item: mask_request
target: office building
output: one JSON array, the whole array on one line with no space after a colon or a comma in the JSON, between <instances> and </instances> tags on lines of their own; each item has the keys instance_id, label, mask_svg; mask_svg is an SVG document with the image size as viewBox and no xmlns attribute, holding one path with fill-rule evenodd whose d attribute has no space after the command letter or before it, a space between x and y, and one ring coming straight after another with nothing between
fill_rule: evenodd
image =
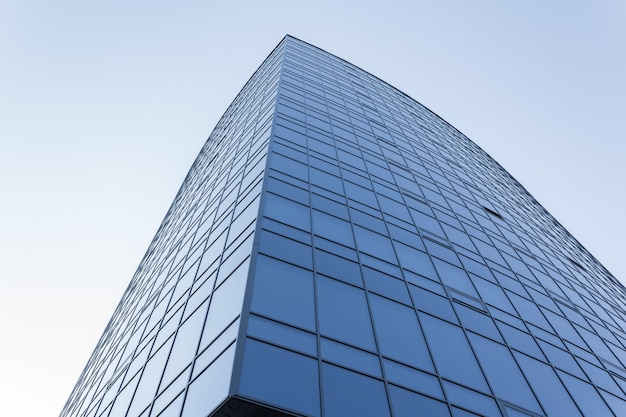
<instances>
[{"instance_id":1,"label":"office building","mask_svg":"<svg viewBox=\"0 0 626 417\"><path fill-rule=\"evenodd\" d=\"M245 85L216 126L191 169L61 414L65 417L181 417L231 416L415 417L420 416L597 417L626 415L626 289L496 162L460 132L419 103L374 76L314 46L287 35Z\"/></svg>"}]
</instances>

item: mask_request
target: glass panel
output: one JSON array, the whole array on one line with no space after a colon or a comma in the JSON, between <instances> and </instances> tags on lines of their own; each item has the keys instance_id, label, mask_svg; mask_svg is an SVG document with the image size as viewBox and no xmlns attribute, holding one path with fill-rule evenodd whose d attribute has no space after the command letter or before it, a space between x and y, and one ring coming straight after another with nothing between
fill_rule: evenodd
<instances>
[{"instance_id":1,"label":"glass panel","mask_svg":"<svg viewBox=\"0 0 626 417\"><path fill-rule=\"evenodd\" d=\"M415 307L421 310L458 324L458 321L455 313L448 298L440 296L424 289L410 285L409 289L411 293Z\"/></svg>"},{"instance_id":2,"label":"glass panel","mask_svg":"<svg viewBox=\"0 0 626 417\"><path fill-rule=\"evenodd\" d=\"M541 414L541 409L522 374L508 349L504 346L469 332L468 336L490 384L496 396L511 403Z\"/></svg>"},{"instance_id":3,"label":"glass panel","mask_svg":"<svg viewBox=\"0 0 626 417\"><path fill-rule=\"evenodd\" d=\"M401 266L414 272L432 279L439 280L436 273L430 258L427 254L412 247L395 242L394 244Z\"/></svg>"},{"instance_id":4,"label":"glass panel","mask_svg":"<svg viewBox=\"0 0 626 417\"><path fill-rule=\"evenodd\" d=\"M538 343L552 365L578 377L586 379L585 375L576 361L569 352L558 348L548 343L539 340Z\"/></svg>"},{"instance_id":5,"label":"glass panel","mask_svg":"<svg viewBox=\"0 0 626 417\"><path fill-rule=\"evenodd\" d=\"M495 325L491 317L461 304L454 302L453 304L462 324L467 330L471 330L475 332L500 342L503 342L502 338Z\"/></svg>"},{"instance_id":6,"label":"glass panel","mask_svg":"<svg viewBox=\"0 0 626 417\"><path fill-rule=\"evenodd\" d=\"M117 396L111 412L111 416L120 415L125 415L128 408L138 382L139 377L135 376L120 392Z\"/></svg>"},{"instance_id":7,"label":"glass panel","mask_svg":"<svg viewBox=\"0 0 626 417\"><path fill-rule=\"evenodd\" d=\"M221 285L214 292L203 332L200 350L204 348L236 318L240 314L245 290L246 278L246 274L234 274Z\"/></svg>"},{"instance_id":8,"label":"glass panel","mask_svg":"<svg viewBox=\"0 0 626 417\"><path fill-rule=\"evenodd\" d=\"M366 267L362 269L364 277L368 290L409 305L411 304L411 302L405 281L401 279L397 279L391 276L370 268ZM400 273L398 270L399 277L401 277Z\"/></svg>"},{"instance_id":9,"label":"glass panel","mask_svg":"<svg viewBox=\"0 0 626 417\"><path fill-rule=\"evenodd\" d=\"M315 234L336 242L352 247L354 247L354 242L352 229L350 223L346 221L313 209L313 229Z\"/></svg>"},{"instance_id":10,"label":"glass panel","mask_svg":"<svg viewBox=\"0 0 626 417\"><path fill-rule=\"evenodd\" d=\"M384 385L382 381L375 379L325 363L322 370L322 375L324 398L324 417L345 417L349 416L370 417L381 417L390 416Z\"/></svg>"},{"instance_id":11,"label":"glass panel","mask_svg":"<svg viewBox=\"0 0 626 417\"><path fill-rule=\"evenodd\" d=\"M419 413L429 417L450 417L450 413L446 404L442 402L433 399L396 386L390 385L389 391L394 417L414 417L419 409Z\"/></svg>"},{"instance_id":12,"label":"glass panel","mask_svg":"<svg viewBox=\"0 0 626 417\"><path fill-rule=\"evenodd\" d=\"M167 406L157 417L176 417L180 416L180 411L183 401L184 397L184 393L181 393L178 397Z\"/></svg>"},{"instance_id":13,"label":"glass panel","mask_svg":"<svg viewBox=\"0 0 626 417\"><path fill-rule=\"evenodd\" d=\"M311 247L281 235L262 230L261 233L259 251L279 259L307 268L312 268L312 251Z\"/></svg>"},{"instance_id":14,"label":"glass panel","mask_svg":"<svg viewBox=\"0 0 626 417\"><path fill-rule=\"evenodd\" d=\"M551 367L541 362L521 354L514 352L516 358L547 415L552 416L582 416Z\"/></svg>"},{"instance_id":15,"label":"glass panel","mask_svg":"<svg viewBox=\"0 0 626 417\"><path fill-rule=\"evenodd\" d=\"M392 359L426 370L434 370L417 318L415 310L384 298L373 295L370 298L375 327L381 354Z\"/></svg>"},{"instance_id":16,"label":"glass panel","mask_svg":"<svg viewBox=\"0 0 626 417\"><path fill-rule=\"evenodd\" d=\"M305 230L310 231L310 209L306 206L271 193L266 193L264 203L263 214L266 216L298 228Z\"/></svg>"},{"instance_id":17,"label":"glass panel","mask_svg":"<svg viewBox=\"0 0 626 417\"><path fill-rule=\"evenodd\" d=\"M251 310L269 317L310 330L315 330L315 321L313 275L311 271L288 264L275 259L261 255L257 256L257 264L253 284Z\"/></svg>"},{"instance_id":18,"label":"glass panel","mask_svg":"<svg viewBox=\"0 0 626 417\"><path fill-rule=\"evenodd\" d=\"M497 307L511 314L515 314L515 310L502 289L502 288L488 281L478 278L474 278L473 282L477 288L481 298L487 303Z\"/></svg>"},{"instance_id":19,"label":"glass panel","mask_svg":"<svg viewBox=\"0 0 626 417\"><path fill-rule=\"evenodd\" d=\"M245 345L239 394L249 397L297 412L316 416L320 416L320 408L318 370L318 364L317 360L283 349L264 343L248 339Z\"/></svg>"},{"instance_id":20,"label":"glass panel","mask_svg":"<svg viewBox=\"0 0 626 417\"><path fill-rule=\"evenodd\" d=\"M478 296L466 272L460 268L438 259L433 259L433 262L440 278L443 284L473 296L478 297Z\"/></svg>"},{"instance_id":21,"label":"glass panel","mask_svg":"<svg viewBox=\"0 0 626 417\"><path fill-rule=\"evenodd\" d=\"M545 359L534 338L527 333L507 324L497 321L496 322L497 326L503 336L505 341L510 347L521 351L531 356L541 359Z\"/></svg>"},{"instance_id":22,"label":"glass panel","mask_svg":"<svg viewBox=\"0 0 626 417\"><path fill-rule=\"evenodd\" d=\"M509 293L509 297L519 313L519 317L548 331L552 331L552 329L548 323L535 303L528 300L513 293Z\"/></svg>"},{"instance_id":23,"label":"glass panel","mask_svg":"<svg viewBox=\"0 0 626 417\"><path fill-rule=\"evenodd\" d=\"M320 332L324 335L370 350L375 350L374 340L371 322L364 291L359 289L329 278L317 276L318 304Z\"/></svg>"},{"instance_id":24,"label":"glass panel","mask_svg":"<svg viewBox=\"0 0 626 417\"><path fill-rule=\"evenodd\" d=\"M239 330L240 319L238 318L205 349L197 358L193 367L192 379L197 376L211 363L229 346L235 341Z\"/></svg>"},{"instance_id":25,"label":"glass panel","mask_svg":"<svg viewBox=\"0 0 626 417\"><path fill-rule=\"evenodd\" d=\"M346 345L323 338L321 338L321 344L322 358L361 372L368 373L380 378L382 377L380 366L380 361L378 356Z\"/></svg>"},{"instance_id":26,"label":"glass panel","mask_svg":"<svg viewBox=\"0 0 626 417\"><path fill-rule=\"evenodd\" d=\"M623 399L610 394L600 390L600 393L613 411L615 415L620 417L626 415L626 401Z\"/></svg>"},{"instance_id":27,"label":"glass panel","mask_svg":"<svg viewBox=\"0 0 626 417\"><path fill-rule=\"evenodd\" d=\"M315 266L317 272L333 277L345 282L361 287L363 287L360 268L358 264L342 257L340 257L325 251L315 250Z\"/></svg>"},{"instance_id":28,"label":"glass panel","mask_svg":"<svg viewBox=\"0 0 626 417\"><path fill-rule=\"evenodd\" d=\"M474 411L483 417L501 417L501 412L500 412L496 402L493 398L450 382L443 381L443 385L449 401L460 406Z\"/></svg>"},{"instance_id":29,"label":"glass panel","mask_svg":"<svg viewBox=\"0 0 626 417\"><path fill-rule=\"evenodd\" d=\"M424 332L434 358L435 364L440 375L466 385L488 392L489 390L484 378L463 331L458 327L441 320L428 315L420 314L420 318L423 326Z\"/></svg>"},{"instance_id":30,"label":"glass panel","mask_svg":"<svg viewBox=\"0 0 626 417\"><path fill-rule=\"evenodd\" d=\"M205 302L202 307L194 312L189 319L182 324L178 330L172 351L170 355L163 379L162 387L166 385L187 366L195 357L197 347L204 323L209 302Z\"/></svg>"},{"instance_id":31,"label":"glass panel","mask_svg":"<svg viewBox=\"0 0 626 417\"><path fill-rule=\"evenodd\" d=\"M396 263L396 259L391 242L387 237L355 225L354 230L359 250L393 263Z\"/></svg>"},{"instance_id":32,"label":"glass panel","mask_svg":"<svg viewBox=\"0 0 626 417\"><path fill-rule=\"evenodd\" d=\"M171 348L173 337L147 362L145 367L138 386L129 411L129 415L135 415L151 403L155 396L157 388L161 379L166 360Z\"/></svg>"},{"instance_id":33,"label":"glass panel","mask_svg":"<svg viewBox=\"0 0 626 417\"><path fill-rule=\"evenodd\" d=\"M258 338L266 340L273 343L316 356L317 354L317 339L314 335L274 321L259 317L255 315L250 315L248 326L248 335Z\"/></svg>"},{"instance_id":34,"label":"glass panel","mask_svg":"<svg viewBox=\"0 0 626 417\"><path fill-rule=\"evenodd\" d=\"M189 386L183 410L182 417L195 417L201 415L208 415L220 403L228 396L232 369L235 351L235 346L234 344L221 355L201 374Z\"/></svg>"},{"instance_id":35,"label":"glass panel","mask_svg":"<svg viewBox=\"0 0 626 417\"><path fill-rule=\"evenodd\" d=\"M562 372L557 372L582 412L586 416L603 417L605 416L610 417L612 414L609 409L593 386L579 379Z\"/></svg>"},{"instance_id":36,"label":"glass panel","mask_svg":"<svg viewBox=\"0 0 626 417\"><path fill-rule=\"evenodd\" d=\"M443 399L443 393L438 378L434 376L395 362L390 360L385 359L383 360L386 377L389 381L406 387L416 391L424 393L437 398Z\"/></svg>"}]
</instances>

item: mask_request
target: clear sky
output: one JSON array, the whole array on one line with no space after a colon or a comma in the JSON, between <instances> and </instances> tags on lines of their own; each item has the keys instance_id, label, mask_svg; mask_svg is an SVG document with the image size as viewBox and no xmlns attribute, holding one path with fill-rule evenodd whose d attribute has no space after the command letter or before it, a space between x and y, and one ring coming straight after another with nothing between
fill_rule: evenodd
<instances>
[{"instance_id":1,"label":"clear sky","mask_svg":"<svg viewBox=\"0 0 626 417\"><path fill-rule=\"evenodd\" d=\"M429 1L209 1L111 0L106 2L4 0L0 2L0 331L0 416L56 416L60 411L196 155L224 110L261 62L287 32L335 54L385 80L436 112L493 156L620 280L626 282L626 259L622 237L626 235L626 147L624 123L626 119L626 4L623 0Z\"/></svg>"}]
</instances>

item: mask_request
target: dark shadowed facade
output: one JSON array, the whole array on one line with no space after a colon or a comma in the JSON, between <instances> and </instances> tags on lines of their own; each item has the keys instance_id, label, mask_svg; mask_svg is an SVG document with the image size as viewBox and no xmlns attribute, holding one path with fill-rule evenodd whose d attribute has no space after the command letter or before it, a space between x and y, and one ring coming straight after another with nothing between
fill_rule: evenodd
<instances>
[{"instance_id":1,"label":"dark shadowed facade","mask_svg":"<svg viewBox=\"0 0 626 417\"><path fill-rule=\"evenodd\" d=\"M60 416L67 417L201 417L210 416L439 417L501 416L505 417L626 416L626 289L494 160L457 130L423 106L372 75L320 49L288 36L279 44L243 88L215 128L190 171Z\"/></svg>"}]
</instances>

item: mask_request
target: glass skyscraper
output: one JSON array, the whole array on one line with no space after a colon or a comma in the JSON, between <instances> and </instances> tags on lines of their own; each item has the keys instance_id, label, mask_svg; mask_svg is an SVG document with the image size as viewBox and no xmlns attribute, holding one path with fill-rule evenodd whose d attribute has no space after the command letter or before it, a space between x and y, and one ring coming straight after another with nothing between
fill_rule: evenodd
<instances>
[{"instance_id":1,"label":"glass skyscraper","mask_svg":"<svg viewBox=\"0 0 626 417\"><path fill-rule=\"evenodd\" d=\"M167 417L244 416L403 417L476 416L527 417L626 416L626 289L494 160L456 129L420 104L374 76L314 46L287 35L253 75L224 114L191 169L60 416L67 417Z\"/></svg>"}]
</instances>

